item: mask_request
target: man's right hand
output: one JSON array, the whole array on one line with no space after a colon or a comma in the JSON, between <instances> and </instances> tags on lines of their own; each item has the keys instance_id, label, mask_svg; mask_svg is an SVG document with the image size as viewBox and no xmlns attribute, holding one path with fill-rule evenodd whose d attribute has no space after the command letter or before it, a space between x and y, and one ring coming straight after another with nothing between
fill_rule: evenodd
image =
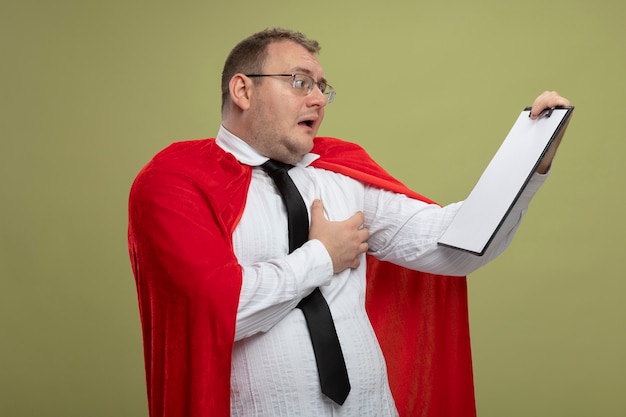
<instances>
[{"instance_id":1,"label":"man's right hand","mask_svg":"<svg viewBox=\"0 0 626 417\"><path fill-rule=\"evenodd\" d=\"M323 203L319 200L315 200L312 205L311 212L311 225L309 233L309 240L316 239L321 241L326 248L332 260L334 273L338 273L348 268L357 268L360 264L359 256L367 251L368 247L367 240L369 236L369 230L363 227L364 217L363 212L357 212L345 221L335 222L330 221L325 218Z\"/></svg>"}]
</instances>

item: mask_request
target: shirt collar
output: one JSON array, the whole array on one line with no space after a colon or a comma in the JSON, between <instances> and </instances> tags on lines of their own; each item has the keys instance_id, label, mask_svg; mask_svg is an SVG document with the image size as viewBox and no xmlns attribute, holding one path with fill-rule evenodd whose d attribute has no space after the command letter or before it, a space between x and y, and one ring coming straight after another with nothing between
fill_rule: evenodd
<instances>
[{"instance_id":1,"label":"shirt collar","mask_svg":"<svg viewBox=\"0 0 626 417\"><path fill-rule=\"evenodd\" d=\"M226 152L231 154L241 163L246 165L255 166L261 165L269 159L269 158L261 154L246 142L230 132L222 125L221 125L216 138L216 144ZM301 167L305 167L309 165L314 161L319 158L319 154L308 153L297 163L294 165Z\"/></svg>"}]
</instances>

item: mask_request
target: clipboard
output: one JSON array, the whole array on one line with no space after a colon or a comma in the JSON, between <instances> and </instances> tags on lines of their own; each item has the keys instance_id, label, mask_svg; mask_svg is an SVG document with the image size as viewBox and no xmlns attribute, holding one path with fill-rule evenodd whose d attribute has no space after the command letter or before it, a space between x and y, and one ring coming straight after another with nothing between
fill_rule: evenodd
<instances>
[{"instance_id":1,"label":"clipboard","mask_svg":"<svg viewBox=\"0 0 626 417\"><path fill-rule=\"evenodd\" d=\"M479 256L483 255L540 163L549 148L572 114L574 106L548 108L535 120L530 119L530 107L526 107L521 113L503 142L451 222L438 241L439 245L469 252Z\"/></svg>"}]
</instances>

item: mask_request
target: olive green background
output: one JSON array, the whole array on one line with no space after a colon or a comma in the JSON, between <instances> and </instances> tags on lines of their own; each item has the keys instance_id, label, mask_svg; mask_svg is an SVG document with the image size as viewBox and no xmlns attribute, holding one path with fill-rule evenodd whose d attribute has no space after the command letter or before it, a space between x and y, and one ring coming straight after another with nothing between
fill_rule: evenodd
<instances>
[{"instance_id":1,"label":"olive green background","mask_svg":"<svg viewBox=\"0 0 626 417\"><path fill-rule=\"evenodd\" d=\"M624 255L626 228L624 220L626 55L625 5L620 1L396 1L178 1L25 1L3 2L0 20L0 200L0 416L147 416L139 317L134 284L126 251L126 207L128 190L135 175L154 153L173 141L214 136L219 126L219 76L227 53L238 40L268 26L281 26L301 30L322 43L321 61L338 94L319 133L359 142L385 167L412 188L444 204L464 198L524 107L545 89L556 89L577 107L549 179L535 199L514 242L505 254L468 279L477 404L479 416L626 416L626 324Z\"/></svg>"}]
</instances>

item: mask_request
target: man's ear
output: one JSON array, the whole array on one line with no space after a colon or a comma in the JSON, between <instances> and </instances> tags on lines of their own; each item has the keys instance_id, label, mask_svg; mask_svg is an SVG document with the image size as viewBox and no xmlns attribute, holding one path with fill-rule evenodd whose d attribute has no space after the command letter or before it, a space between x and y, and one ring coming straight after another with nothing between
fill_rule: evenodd
<instances>
[{"instance_id":1,"label":"man's ear","mask_svg":"<svg viewBox=\"0 0 626 417\"><path fill-rule=\"evenodd\" d=\"M234 104L242 110L247 110L250 106L251 97L253 90L253 83L251 79L240 73L236 73L231 79L229 83L229 90L231 99Z\"/></svg>"}]
</instances>

